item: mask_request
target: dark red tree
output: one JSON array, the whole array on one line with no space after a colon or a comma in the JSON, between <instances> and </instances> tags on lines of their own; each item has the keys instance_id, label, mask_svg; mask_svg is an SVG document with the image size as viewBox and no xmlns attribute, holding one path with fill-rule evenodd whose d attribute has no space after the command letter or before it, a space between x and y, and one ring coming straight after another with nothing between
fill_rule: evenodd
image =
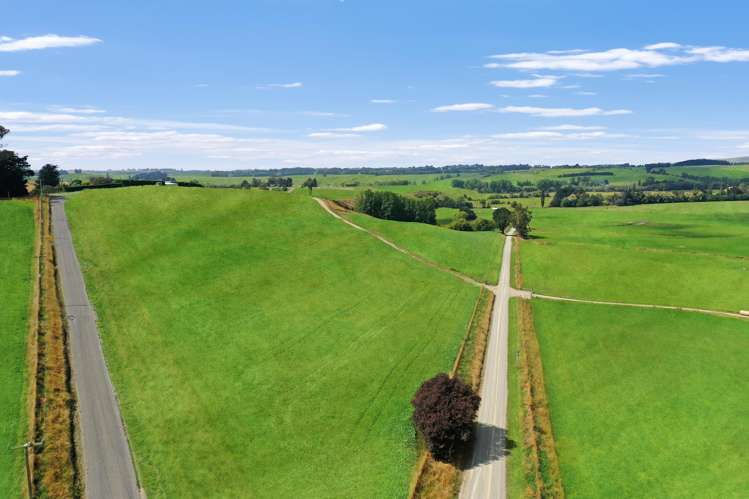
<instances>
[{"instance_id":1,"label":"dark red tree","mask_svg":"<svg viewBox=\"0 0 749 499\"><path fill-rule=\"evenodd\" d=\"M445 462L449 461L461 447L471 440L474 422L480 402L480 397L466 384L456 378L450 378L446 373L441 373L421 384L412 401L414 408L413 421L417 429L424 438L430 451L435 459Z\"/></svg>"}]
</instances>

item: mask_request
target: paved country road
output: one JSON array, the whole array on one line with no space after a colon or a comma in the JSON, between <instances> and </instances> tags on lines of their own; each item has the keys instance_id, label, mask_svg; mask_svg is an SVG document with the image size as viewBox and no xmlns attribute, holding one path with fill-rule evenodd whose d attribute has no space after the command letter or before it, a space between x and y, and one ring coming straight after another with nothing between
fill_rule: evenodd
<instances>
[{"instance_id":1,"label":"paved country road","mask_svg":"<svg viewBox=\"0 0 749 499\"><path fill-rule=\"evenodd\" d=\"M82 455L83 478L86 497L90 499L137 499L141 498L125 431L114 391L104 359L96 323L96 315L87 295L81 269L72 244L72 239L64 209L64 199L52 197L52 227L57 267L67 320L73 378L77 399Z\"/></svg>"},{"instance_id":2,"label":"paved country road","mask_svg":"<svg viewBox=\"0 0 749 499\"><path fill-rule=\"evenodd\" d=\"M505 446L507 422L508 319L509 299L513 293L510 287L510 273L512 238L506 236L503 251L499 282L495 291L496 297L492 313L489 343L486 354L480 393L481 403L478 414L475 441L472 459L464 473L459 498L464 499L504 499L506 495L506 453Z\"/></svg>"}]
</instances>

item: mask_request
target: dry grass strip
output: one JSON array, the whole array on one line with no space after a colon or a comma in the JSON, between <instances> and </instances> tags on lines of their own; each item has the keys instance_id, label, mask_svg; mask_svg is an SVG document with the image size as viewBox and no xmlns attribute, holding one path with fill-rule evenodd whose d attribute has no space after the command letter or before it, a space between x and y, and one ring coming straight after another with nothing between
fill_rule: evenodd
<instances>
[{"instance_id":1,"label":"dry grass strip","mask_svg":"<svg viewBox=\"0 0 749 499\"><path fill-rule=\"evenodd\" d=\"M522 421L523 441L523 467L526 484L525 497L532 498L565 498L558 458L556 451L544 381L543 368L533 320L532 307L528 300L520 300L518 304L518 316L520 335L520 382L522 391L523 415Z\"/></svg>"},{"instance_id":2,"label":"dry grass strip","mask_svg":"<svg viewBox=\"0 0 749 499\"><path fill-rule=\"evenodd\" d=\"M458 376L475 390L479 388L490 327L491 315L495 297L491 291L482 287L467 328L467 332L458 353L451 375ZM409 491L409 499L450 499L458 496L462 476L460 468L453 463L444 463L434 460L426 449L422 449L414 474ZM462 459L458 457L456 461Z\"/></svg>"},{"instance_id":3,"label":"dry grass strip","mask_svg":"<svg viewBox=\"0 0 749 499\"><path fill-rule=\"evenodd\" d=\"M67 341L62 308L57 283L53 242L50 223L51 215L49 202L45 199L42 203L42 220L40 313L38 322L36 372L36 392L34 416L34 440L43 442L43 446L36 451L34 467L34 497L57 498L76 498L82 496L77 465L77 455L74 436L75 406L71 383Z\"/></svg>"},{"instance_id":4,"label":"dry grass strip","mask_svg":"<svg viewBox=\"0 0 749 499\"><path fill-rule=\"evenodd\" d=\"M25 409L28 425L24 440L33 441L36 434L36 420L35 416L37 396L37 386L36 379L38 356L37 340L40 326L40 300L41 278L41 249L42 241L41 202L39 198L34 199L34 216L35 230L33 266L33 287L32 298L29 310L29 328L27 340L27 357L26 361L27 371ZM35 457L33 451L30 455L30 464L33 474ZM27 497L31 497L32 491L27 491Z\"/></svg>"}]
</instances>

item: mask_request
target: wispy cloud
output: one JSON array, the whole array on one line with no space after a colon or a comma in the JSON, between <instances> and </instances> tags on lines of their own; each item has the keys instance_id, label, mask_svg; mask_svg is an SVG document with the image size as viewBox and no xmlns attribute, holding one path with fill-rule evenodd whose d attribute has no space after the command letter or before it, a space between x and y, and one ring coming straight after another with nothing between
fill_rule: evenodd
<instances>
[{"instance_id":1,"label":"wispy cloud","mask_svg":"<svg viewBox=\"0 0 749 499\"><path fill-rule=\"evenodd\" d=\"M348 138L356 137L360 137L360 134L350 133L328 132L314 132L306 135L311 138L320 139Z\"/></svg>"},{"instance_id":2,"label":"wispy cloud","mask_svg":"<svg viewBox=\"0 0 749 499\"><path fill-rule=\"evenodd\" d=\"M533 75L536 77L532 79L506 80L495 80L490 82L490 85L500 88L514 88L518 89L541 88L554 86L560 78L559 76L549 76Z\"/></svg>"},{"instance_id":3,"label":"wispy cloud","mask_svg":"<svg viewBox=\"0 0 749 499\"><path fill-rule=\"evenodd\" d=\"M546 70L592 72L599 72L638 69L643 67L652 68L709 61L722 63L731 62L749 62L749 49L740 49L717 46L706 47L681 45L673 42L664 42L645 46L641 49L617 48L603 51L561 52L553 51L541 53L531 52L498 54L489 56L497 62L485 64L488 68L504 67L522 70Z\"/></svg>"},{"instance_id":4,"label":"wispy cloud","mask_svg":"<svg viewBox=\"0 0 749 499\"><path fill-rule=\"evenodd\" d=\"M371 132L382 131L388 128L386 125L381 123L372 123L346 128L341 128L335 129L332 131L343 132Z\"/></svg>"},{"instance_id":5,"label":"wispy cloud","mask_svg":"<svg viewBox=\"0 0 749 499\"><path fill-rule=\"evenodd\" d=\"M73 107L59 106L51 106L50 110L60 113L83 114L101 114L106 113L106 110L98 108L91 106Z\"/></svg>"},{"instance_id":6,"label":"wispy cloud","mask_svg":"<svg viewBox=\"0 0 749 499\"><path fill-rule=\"evenodd\" d=\"M19 39L15 39L8 37L4 37L0 38L0 52L15 52L56 48L81 47L96 44L102 41L97 38L86 36L61 36L54 34L48 34L41 36L36 36Z\"/></svg>"},{"instance_id":7,"label":"wispy cloud","mask_svg":"<svg viewBox=\"0 0 749 499\"><path fill-rule=\"evenodd\" d=\"M475 111L486 110L494 108L494 105L486 103L462 103L460 104L455 104L439 106L432 109L433 112L462 112Z\"/></svg>"},{"instance_id":8,"label":"wispy cloud","mask_svg":"<svg viewBox=\"0 0 749 499\"><path fill-rule=\"evenodd\" d=\"M631 73L633 74L629 74L625 75L625 78L630 79L649 79L660 78L665 77L665 75L660 73Z\"/></svg>"},{"instance_id":9,"label":"wispy cloud","mask_svg":"<svg viewBox=\"0 0 749 499\"><path fill-rule=\"evenodd\" d=\"M571 132L536 130L531 131L503 133L493 135L494 138L505 140L556 140L561 141L572 140L576 141L581 140L589 140L609 138L609 139L626 138L631 136L624 134L613 134L603 131L579 131Z\"/></svg>"},{"instance_id":10,"label":"wispy cloud","mask_svg":"<svg viewBox=\"0 0 749 499\"><path fill-rule=\"evenodd\" d=\"M19 75L21 72L17 70L0 70L0 77L13 77Z\"/></svg>"},{"instance_id":11,"label":"wispy cloud","mask_svg":"<svg viewBox=\"0 0 749 499\"><path fill-rule=\"evenodd\" d=\"M370 99L370 103L377 104L393 104L397 102L396 100L392 99Z\"/></svg>"},{"instance_id":12,"label":"wispy cloud","mask_svg":"<svg viewBox=\"0 0 749 499\"><path fill-rule=\"evenodd\" d=\"M501 112L508 113L515 113L526 114L538 117L575 117L598 116L605 116L631 114L632 112L626 109L606 110L597 107L579 108L551 108L527 106L508 106L500 109Z\"/></svg>"},{"instance_id":13,"label":"wispy cloud","mask_svg":"<svg viewBox=\"0 0 749 499\"><path fill-rule=\"evenodd\" d=\"M608 127L602 126L588 126L569 124L565 124L561 125L541 127L539 128L543 130L562 131L585 131L600 130L604 130Z\"/></svg>"},{"instance_id":14,"label":"wispy cloud","mask_svg":"<svg viewBox=\"0 0 749 499\"><path fill-rule=\"evenodd\" d=\"M303 87L303 82L291 82L289 83L273 83L261 85L258 85L257 89L288 89L299 88Z\"/></svg>"}]
</instances>

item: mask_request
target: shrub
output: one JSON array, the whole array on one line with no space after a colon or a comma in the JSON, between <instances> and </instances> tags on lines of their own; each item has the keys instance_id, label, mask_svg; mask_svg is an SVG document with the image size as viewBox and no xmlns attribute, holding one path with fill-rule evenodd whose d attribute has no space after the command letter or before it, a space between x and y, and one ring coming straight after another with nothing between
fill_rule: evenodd
<instances>
[{"instance_id":1,"label":"shrub","mask_svg":"<svg viewBox=\"0 0 749 499\"><path fill-rule=\"evenodd\" d=\"M473 425L480 402L480 397L466 384L456 378L450 378L446 373L441 373L421 384L412 401L414 412L412 418L417 429L425 440L428 447L434 458L440 461L447 462L471 439L473 431Z\"/></svg>"},{"instance_id":2,"label":"shrub","mask_svg":"<svg viewBox=\"0 0 749 499\"><path fill-rule=\"evenodd\" d=\"M457 219L448 225L449 229L461 231L473 231L473 226L469 222L464 219Z\"/></svg>"},{"instance_id":3,"label":"shrub","mask_svg":"<svg viewBox=\"0 0 749 499\"><path fill-rule=\"evenodd\" d=\"M477 219L473 224L473 231L491 231L495 229L495 224L489 220L483 219Z\"/></svg>"}]
</instances>

